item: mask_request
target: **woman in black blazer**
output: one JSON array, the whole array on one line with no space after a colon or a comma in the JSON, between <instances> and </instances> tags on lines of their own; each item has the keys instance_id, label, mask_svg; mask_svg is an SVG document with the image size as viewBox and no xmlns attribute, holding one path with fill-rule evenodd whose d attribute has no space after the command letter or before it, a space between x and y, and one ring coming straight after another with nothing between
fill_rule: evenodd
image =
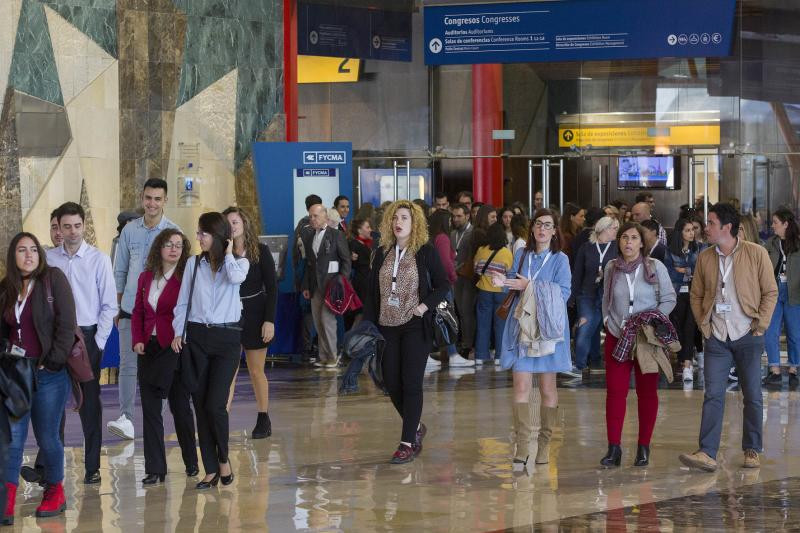
<instances>
[{"instance_id":1,"label":"woman in black blazer","mask_svg":"<svg viewBox=\"0 0 800 533\"><path fill-rule=\"evenodd\" d=\"M383 378L393 403L403 421L400 443L391 460L395 464L411 462L421 452L423 439L427 430L420 420L423 402L423 376L428 355L432 348L433 332L433 311L445 299L450 288L445 272L435 248L429 244L426 218L421 208L406 199L392 203L386 210L381 227L381 246L375 251L370 277L370 292L365 304L364 318L377 324L386 341L383 354Z\"/></svg>"}]
</instances>

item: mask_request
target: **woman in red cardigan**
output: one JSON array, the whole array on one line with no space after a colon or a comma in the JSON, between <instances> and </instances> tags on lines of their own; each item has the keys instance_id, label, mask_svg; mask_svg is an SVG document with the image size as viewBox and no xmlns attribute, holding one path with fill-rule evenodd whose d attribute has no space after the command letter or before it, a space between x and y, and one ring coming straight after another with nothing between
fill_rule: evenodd
<instances>
[{"instance_id":1,"label":"woman in red cardigan","mask_svg":"<svg viewBox=\"0 0 800 533\"><path fill-rule=\"evenodd\" d=\"M177 302L184 268L190 253L190 242L179 230L171 228L162 231L155 239L149 252L144 271L140 275L131 321L133 351L139 354L138 376L143 416L143 433L146 477L142 481L143 485L149 485L164 481L167 471L162 413L162 399L167 398L174 420L176 432L181 449L187 476L192 477L198 475L198 462L196 449L194 420L190 405L190 395L182 385L179 374L176 370L178 357L171 349L170 344L174 338L173 321L173 311Z\"/></svg>"}]
</instances>

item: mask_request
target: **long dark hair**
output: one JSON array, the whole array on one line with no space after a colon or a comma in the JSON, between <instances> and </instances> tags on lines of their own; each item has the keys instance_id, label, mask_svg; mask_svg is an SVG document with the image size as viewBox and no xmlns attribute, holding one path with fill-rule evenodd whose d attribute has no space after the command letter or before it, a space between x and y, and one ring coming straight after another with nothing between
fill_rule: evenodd
<instances>
[{"instance_id":1,"label":"long dark hair","mask_svg":"<svg viewBox=\"0 0 800 533\"><path fill-rule=\"evenodd\" d=\"M213 240L210 250L201 254L204 257L209 261L212 271L219 271L223 266L227 244L227 241L231 239L231 230L230 225L224 215L218 212L210 212L202 214L199 218L198 225L200 231L210 234Z\"/></svg>"},{"instance_id":2,"label":"long dark hair","mask_svg":"<svg viewBox=\"0 0 800 533\"><path fill-rule=\"evenodd\" d=\"M450 228L450 224L451 216L450 212L444 209L436 209L429 218L429 230L430 240L433 241L437 235L442 233L449 236Z\"/></svg>"},{"instance_id":3,"label":"long dark hair","mask_svg":"<svg viewBox=\"0 0 800 533\"><path fill-rule=\"evenodd\" d=\"M492 212L497 212L497 209L491 205L485 204L480 206L477 212L475 219L475 227L485 230L488 230L489 226L489 214Z\"/></svg>"},{"instance_id":4,"label":"long dark hair","mask_svg":"<svg viewBox=\"0 0 800 533\"><path fill-rule=\"evenodd\" d=\"M156 279L164 276L163 267L163 262L161 256L161 250L166 243L170 240L172 236L180 235L183 246L180 257L176 266L174 275L179 279L182 275L187 261L191 252L191 244L187 237L179 230L175 228L167 228L160 232L154 240L149 251L144 270L153 272Z\"/></svg>"},{"instance_id":5,"label":"long dark hair","mask_svg":"<svg viewBox=\"0 0 800 533\"><path fill-rule=\"evenodd\" d=\"M490 226L487 232L487 242L486 246L488 246L490 250L499 250L507 245L506 232L505 228L502 223L499 221Z\"/></svg>"},{"instance_id":6,"label":"long dark hair","mask_svg":"<svg viewBox=\"0 0 800 533\"><path fill-rule=\"evenodd\" d=\"M547 208L541 208L536 211L530 221L527 241L525 249L530 252L536 252L536 242L534 232L534 224L537 219L546 216L552 217L554 226L554 234L551 240L550 247L550 251L554 254L560 252L562 248L561 241L561 237L559 227L559 218L556 212Z\"/></svg>"},{"instance_id":7,"label":"long dark hair","mask_svg":"<svg viewBox=\"0 0 800 533\"><path fill-rule=\"evenodd\" d=\"M23 277L16 263L16 247L23 238L29 238L34 242L39 256L39 263L37 267L30 276L30 280L37 280L48 271L48 267L45 253L36 236L28 232L20 232L14 236L9 245L7 253L6 264L6 274L0 283L0 307L4 313L13 306L22 292L23 282Z\"/></svg>"},{"instance_id":8,"label":"long dark hair","mask_svg":"<svg viewBox=\"0 0 800 533\"><path fill-rule=\"evenodd\" d=\"M683 240L682 233L686 225L693 225L692 219L687 218L680 218L675 222L672 234L670 236L668 243L670 252L677 256L681 256L683 253ZM695 252L699 247L695 236L694 240L690 242L688 248L690 252Z\"/></svg>"},{"instance_id":9,"label":"long dark hair","mask_svg":"<svg viewBox=\"0 0 800 533\"><path fill-rule=\"evenodd\" d=\"M782 222L787 224L786 232L784 242L783 244L785 253L787 254L800 251L800 228L794 214L790 209L784 208L780 208L772 214Z\"/></svg>"},{"instance_id":10,"label":"long dark hair","mask_svg":"<svg viewBox=\"0 0 800 533\"><path fill-rule=\"evenodd\" d=\"M579 213L582 209L580 206L571 202L565 204L560 224L560 233L564 235L575 236L576 230L571 219L571 218Z\"/></svg>"},{"instance_id":11,"label":"long dark hair","mask_svg":"<svg viewBox=\"0 0 800 533\"><path fill-rule=\"evenodd\" d=\"M368 222L368 219L356 218L350 222L349 229L350 235L352 239L358 239L360 230L364 224Z\"/></svg>"}]
</instances>

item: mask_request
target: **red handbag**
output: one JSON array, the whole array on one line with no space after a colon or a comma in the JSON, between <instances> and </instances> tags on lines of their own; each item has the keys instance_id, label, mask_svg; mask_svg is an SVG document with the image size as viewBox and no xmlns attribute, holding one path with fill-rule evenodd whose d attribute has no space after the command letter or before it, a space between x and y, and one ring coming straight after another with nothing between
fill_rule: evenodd
<instances>
[{"instance_id":1,"label":"red handbag","mask_svg":"<svg viewBox=\"0 0 800 533\"><path fill-rule=\"evenodd\" d=\"M67 358L66 365L68 372L72 382L73 395L76 404L75 411L79 410L83 402L83 395L79 384L89 382L95 378L91 365L82 331L76 324L75 327L75 339ZM54 299L52 295L51 280L49 274L43 277L47 293L47 300L51 310L55 315L54 303Z\"/></svg>"}]
</instances>

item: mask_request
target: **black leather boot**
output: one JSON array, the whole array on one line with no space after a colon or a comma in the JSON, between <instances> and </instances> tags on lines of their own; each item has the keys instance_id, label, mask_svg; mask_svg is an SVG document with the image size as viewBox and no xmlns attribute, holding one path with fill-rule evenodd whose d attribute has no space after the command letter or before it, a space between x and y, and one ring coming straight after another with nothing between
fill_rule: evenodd
<instances>
[{"instance_id":1,"label":"black leather boot","mask_svg":"<svg viewBox=\"0 0 800 533\"><path fill-rule=\"evenodd\" d=\"M644 466L648 466L649 462L650 451L649 446L639 444L638 446L636 458L634 465L639 467Z\"/></svg>"},{"instance_id":2,"label":"black leather boot","mask_svg":"<svg viewBox=\"0 0 800 533\"><path fill-rule=\"evenodd\" d=\"M620 466L621 462L622 452L621 446L617 445L609 444L608 449L606 456L601 459L601 465L605 467Z\"/></svg>"},{"instance_id":3,"label":"black leather boot","mask_svg":"<svg viewBox=\"0 0 800 533\"><path fill-rule=\"evenodd\" d=\"M251 433L251 438L256 439L262 439L271 436L272 432L271 427L271 421L267 412L259 412L257 416L257 422L255 427Z\"/></svg>"}]
</instances>

